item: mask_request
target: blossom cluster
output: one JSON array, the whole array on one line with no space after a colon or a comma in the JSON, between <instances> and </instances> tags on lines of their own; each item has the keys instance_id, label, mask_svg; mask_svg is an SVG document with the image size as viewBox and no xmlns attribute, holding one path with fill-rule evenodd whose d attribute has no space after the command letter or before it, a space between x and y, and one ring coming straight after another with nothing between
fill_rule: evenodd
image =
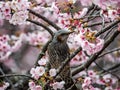
<instances>
[{"instance_id":1,"label":"blossom cluster","mask_svg":"<svg viewBox=\"0 0 120 90\"><path fill-rule=\"evenodd\" d=\"M42 90L42 87L40 85L36 85L34 81L30 81L29 84L29 86L30 90Z\"/></svg>"},{"instance_id":2,"label":"blossom cluster","mask_svg":"<svg viewBox=\"0 0 120 90\"><path fill-rule=\"evenodd\" d=\"M83 90L103 90L104 87L104 89L105 90L114 90L114 88L112 86L117 83L117 79L112 77L110 74L103 75L101 76L97 74L98 73L92 70L88 70L87 72L83 71L84 72L80 72L78 76L80 77L78 79L81 83L82 81L82 86ZM99 85L103 86L103 87L99 87Z\"/></svg>"},{"instance_id":3,"label":"blossom cluster","mask_svg":"<svg viewBox=\"0 0 120 90\"><path fill-rule=\"evenodd\" d=\"M9 20L11 19L11 11L10 7L9 2L5 3L6 2L0 2L0 20L4 19Z\"/></svg>"},{"instance_id":4,"label":"blossom cluster","mask_svg":"<svg viewBox=\"0 0 120 90\"><path fill-rule=\"evenodd\" d=\"M3 60L12 53L10 53L11 47L8 43L9 39L9 36L7 35L2 35L4 36L0 36L0 60Z\"/></svg>"},{"instance_id":5,"label":"blossom cluster","mask_svg":"<svg viewBox=\"0 0 120 90\"><path fill-rule=\"evenodd\" d=\"M27 38L27 42L28 40L29 44L35 46L40 45L40 46L47 42L50 35L46 32L42 31L44 32L40 32L28 33ZM43 36L44 36L44 37L43 38Z\"/></svg>"},{"instance_id":6,"label":"blossom cluster","mask_svg":"<svg viewBox=\"0 0 120 90\"><path fill-rule=\"evenodd\" d=\"M4 35L0 36L0 61L4 61L5 60L14 52L18 51L21 47L23 44L24 43L28 43L29 45L36 46L41 46L45 43L46 43L49 37L49 34L46 32L41 32L43 33L39 32L34 32L32 33L25 33L27 34L23 33L19 35L21 36L11 35L12 36L7 35ZM44 34L45 37L43 37Z\"/></svg>"},{"instance_id":7,"label":"blossom cluster","mask_svg":"<svg viewBox=\"0 0 120 90\"><path fill-rule=\"evenodd\" d=\"M80 0L82 5L85 6L91 6L92 4L93 3L101 8L101 15L102 15L107 19L109 19L113 21L114 20L118 18L119 18L120 10L119 12L120 8L120 5L119 7L120 1L118 0L88 0L90 1L86 0Z\"/></svg>"},{"instance_id":8,"label":"blossom cluster","mask_svg":"<svg viewBox=\"0 0 120 90\"><path fill-rule=\"evenodd\" d=\"M30 2L27 1L29 0L13 0L10 2L11 1L5 2L0 1L0 20L3 19L9 20L9 22L15 25L17 24L21 25L19 24L25 24L26 22L27 17L28 19L28 13L27 9L30 8Z\"/></svg>"},{"instance_id":9,"label":"blossom cluster","mask_svg":"<svg viewBox=\"0 0 120 90\"><path fill-rule=\"evenodd\" d=\"M79 46L80 44L83 50L84 52L85 50L87 54L90 55L98 52L102 49L104 44L104 40L99 38L100 37L95 37L96 31L92 31L89 29L82 29L79 34L75 37L75 41L79 43Z\"/></svg>"},{"instance_id":10,"label":"blossom cluster","mask_svg":"<svg viewBox=\"0 0 120 90\"><path fill-rule=\"evenodd\" d=\"M21 37L23 36L22 33L20 37L13 36L15 35L11 36L5 35L0 36L0 61L3 61L7 59L12 53L18 51L16 50L20 50L19 49L22 45L23 38Z\"/></svg>"},{"instance_id":11,"label":"blossom cluster","mask_svg":"<svg viewBox=\"0 0 120 90\"><path fill-rule=\"evenodd\" d=\"M31 69L30 72L31 75L32 73L32 77L37 80L39 81L39 79L42 83L36 83L36 85L34 81L31 81L30 80L29 85L30 90L42 90L42 84L44 86L45 83L44 82L48 81L45 79L47 78L48 80L52 80L54 81L50 83L50 86L55 90L64 88L65 81L64 83L64 81L58 82L52 79L52 76L53 78L56 74L57 73L55 68L51 68L48 72L48 75L47 73L47 69L46 71L45 67L48 61L47 62L47 58L42 58L42 59L38 61L39 66L36 67Z\"/></svg>"},{"instance_id":12,"label":"blossom cluster","mask_svg":"<svg viewBox=\"0 0 120 90\"><path fill-rule=\"evenodd\" d=\"M7 82L0 82L0 90L6 90L9 85L9 83Z\"/></svg>"},{"instance_id":13,"label":"blossom cluster","mask_svg":"<svg viewBox=\"0 0 120 90\"><path fill-rule=\"evenodd\" d=\"M86 61L87 63L88 58L82 50L81 52L79 52L70 62L71 67L72 66L76 66L84 64Z\"/></svg>"}]
</instances>

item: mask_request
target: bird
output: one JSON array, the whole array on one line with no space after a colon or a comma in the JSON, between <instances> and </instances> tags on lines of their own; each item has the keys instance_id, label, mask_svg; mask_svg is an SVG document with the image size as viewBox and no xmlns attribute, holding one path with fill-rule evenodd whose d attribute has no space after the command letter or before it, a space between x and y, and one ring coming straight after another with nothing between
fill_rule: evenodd
<instances>
[{"instance_id":1,"label":"bird","mask_svg":"<svg viewBox=\"0 0 120 90\"><path fill-rule=\"evenodd\" d=\"M57 69L63 64L61 63L65 61L65 59L69 58L70 54L69 49L69 47L67 43L67 40L70 34L74 32L73 31L67 30L63 30L65 29L61 30L60 30L55 33L53 38L51 42L48 46L48 52L50 67L53 68ZM65 81L65 86L64 84L65 90L69 89L70 90L78 90L76 86L75 87L74 79L73 81L72 76L70 71L70 67L69 62L62 70L59 75L61 79L61 80Z\"/></svg>"}]
</instances>

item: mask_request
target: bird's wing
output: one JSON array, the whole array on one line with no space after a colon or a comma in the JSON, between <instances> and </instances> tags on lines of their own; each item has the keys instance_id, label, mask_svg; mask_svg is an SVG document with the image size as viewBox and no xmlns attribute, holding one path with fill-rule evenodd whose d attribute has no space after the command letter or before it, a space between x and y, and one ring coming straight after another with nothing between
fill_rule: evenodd
<instances>
[{"instance_id":1,"label":"bird's wing","mask_svg":"<svg viewBox=\"0 0 120 90\"><path fill-rule=\"evenodd\" d=\"M52 66L53 64L56 68L60 66L63 61L65 61L65 60L69 55L69 48L67 44L63 44L65 45L61 44L51 43L48 47L48 49L49 59ZM57 65L54 65L55 64Z\"/></svg>"}]
</instances>

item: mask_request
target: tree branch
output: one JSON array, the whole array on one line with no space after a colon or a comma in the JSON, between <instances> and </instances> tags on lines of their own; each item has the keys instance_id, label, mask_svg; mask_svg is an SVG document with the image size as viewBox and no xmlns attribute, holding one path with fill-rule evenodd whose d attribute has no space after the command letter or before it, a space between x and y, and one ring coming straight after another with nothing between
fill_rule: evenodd
<instances>
[{"instance_id":1,"label":"tree branch","mask_svg":"<svg viewBox=\"0 0 120 90\"><path fill-rule=\"evenodd\" d=\"M61 29L61 28L51 21L49 20L45 17L41 15L30 9L28 9L29 12L38 17L45 21L50 25L54 27L54 28L58 30Z\"/></svg>"},{"instance_id":2,"label":"tree branch","mask_svg":"<svg viewBox=\"0 0 120 90\"><path fill-rule=\"evenodd\" d=\"M94 62L98 68L99 68L105 72L109 73L115 77L119 80L120 80L120 78L115 74L107 70L106 70L100 66L97 62L94 61Z\"/></svg>"},{"instance_id":3,"label":"tree branch","mask_svg":"<svg viewBox=\"0 0 120 90\"><path fill-rule=\"evenodd\" d=\"M18 76L27 77L35 81L35 79L28 75L24 75L16 74L3 74L5 75L0 75L0 78L9 77Z\"/></svg>"},{"instance_id":4,"label":"tree branch","mask_svg":"<svg viewBox=\"0 0 120 90\"><path fill-rule=\"evenodd\" d=\"M120 67L120 63L119 63L115 65L114 65L107 69L105 70L109 71L117 68ZM105 71L103 70L99 73L105 73Z\"/></svg>"},{"instance_id":5,"label":"tree branch","mask_svg":"<svg viewBox=\"0 0 120 90\"><path fill-rule=\"evenodd\" d=\"M120 50L120 46L119 48L116 48L104 53L99 56L98 58L103 57L105 55L113 52L118 51Z\"/></svg>"},{"instance_id":6,"label":"tree branch","mask_svg":"<svg viewBox=\"0 0 120 90\"><path fill-rule=\"evenodd\" d=\"M108 38L105 43L102 49L102 50L95 54L91 56L89 60L87 61L89 62L87 62L74 70L72 73L73 76L82 71L86 68L88 68L92 63L93 62L95 61L105 48L118 36L120 32L116 30L111 37Z\"/></svg>"},{"instance_id":7,"label":"tree branch","mask_svg":"<svg viewBox=\"0 0 120 90\"><path fill-rule=\"evenodd\" d=\"M118 20L109 25L104 28L95 35L96 37L100 35L108 30L120 22L120 20Z\"/></svg>"},{"instance_id":8,"label":"tree branch","mask_svg":"<svg viewBox=\"0 0 120 90\"><path fill-rule=\"evenodd\" d=\"M94 23L86 26L83 26L83 28L96 26L96 25L100 25L104 22L96 22L98 23ZM110 23L106 21L105 23Z\"/></svg>"},{"instance_id":9,"label":"tree branch","mask_svg":"<svg viewBox=\"0 0 120 90\"><path fill-rule=\"evenodd\" d=\"M39 55L35 64L35 66L38 66L38 60L39 60L44 56L46 51L47 51L47 48L49 44L52 40L51 38L43 47Z\"/></svg>"},{"instance_id":10,"label":"tree branch","mask_svg":"<svg viewBox=\"0 0 120 90\"><path fill-rule=\"evenodd\" d=\"M53 38L54 34L53 31L43 24L39 22L28 19L26 20L28 21L35 24L40 26L47 30Z\"/></svg>"}]
</instances>

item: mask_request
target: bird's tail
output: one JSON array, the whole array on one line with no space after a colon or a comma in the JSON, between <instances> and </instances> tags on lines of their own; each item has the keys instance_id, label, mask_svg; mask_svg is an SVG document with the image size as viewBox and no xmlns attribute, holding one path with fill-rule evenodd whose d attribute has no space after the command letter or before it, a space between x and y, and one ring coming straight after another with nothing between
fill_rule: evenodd
<instances>
[{"instance_id":1,"label":"bird's tail","mask_svg":"<svg viewBox=\"0 0 120 90\"><path fill-rule=\"evenodd\" d=\"M76 86L74 80L73 82L72 76L70 70L70 66L68 65L66 65L63 69L61 73L60 74L62 80L65 81L65 89L70 90L78 90Z\"/></svg>"},{"instance_id":2,"label":"bird's tail","mask_svg":"<svg viewBox=\"0 0 120 90\"><path fill-rule=\"evenodd\" d=\"M75 83L72 78L68 76L69 77L67 77L64 79L65 83L65 89L70 90L78 90L75 84Z\"/></svg>"}]
</instances>

